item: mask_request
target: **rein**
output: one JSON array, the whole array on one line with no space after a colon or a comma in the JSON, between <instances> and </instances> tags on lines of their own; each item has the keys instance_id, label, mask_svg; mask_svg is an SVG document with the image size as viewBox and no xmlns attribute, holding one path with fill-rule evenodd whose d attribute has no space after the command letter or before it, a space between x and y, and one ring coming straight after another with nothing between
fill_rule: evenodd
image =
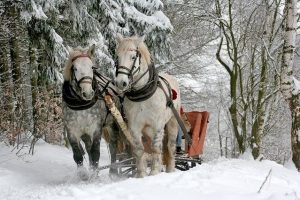
<instances>
[{"instance_id":1,"label":"rein","mask_svg":"<svg viewBox=\"0 0 300 200\"><path fill-rule=\"evenodd\" d=\"M149 80L146 85L142 87L143 88L137 90L133 90L133 89L125 93L126 97L130 100L132 101L139 102L146 100L152 96L155 92L157 88L158 82L159 77L155 68L153 64L152 63L149 67L148 65L148 70L136 81L133 83L137 83L137 81L141 79L148 71L149 73Z\"/></svg>"}]
</instances>

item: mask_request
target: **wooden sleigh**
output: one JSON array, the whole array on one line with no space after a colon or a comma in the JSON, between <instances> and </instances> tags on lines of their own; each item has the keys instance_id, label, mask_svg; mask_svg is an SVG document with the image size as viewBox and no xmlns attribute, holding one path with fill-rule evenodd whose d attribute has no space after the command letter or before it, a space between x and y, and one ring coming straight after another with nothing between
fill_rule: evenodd
<instances>
[{"instance_id":1,"label":"wooden sleigh","mask_svg":"<svg viewBox=\"0 0 300 200\"><path fill-rule=\"evenodd\" d=\"M190 145L186 139L185 142L185 154L181 155L176 155L176 168L183 171L187 170L190 168L202 163L201 155L203 154L203 150L206 133L209 120L209 113L206 111L201 112L197 111L194 111L190 112L186 112L185 115L186 115L188 120L191 125L191 129L189 134L191 139Z\"/></svg>"}]
</instances>

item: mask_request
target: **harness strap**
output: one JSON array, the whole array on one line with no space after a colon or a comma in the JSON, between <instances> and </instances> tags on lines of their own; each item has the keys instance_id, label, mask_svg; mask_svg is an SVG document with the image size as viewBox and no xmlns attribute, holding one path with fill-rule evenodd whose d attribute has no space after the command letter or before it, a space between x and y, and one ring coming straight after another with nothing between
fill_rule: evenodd
<instances>
[{"instance_id":1,"label":"harness strap","mask_svg":"<svg viewBox=\"0 0 300 200\"><path fill-rule=\"evenodd\" d=\"M93 78L89 76L85 76L80 79L81 80L76 81L78 86L81 84L79 83L92 83L93 82Z\"/></svg>"},{"instance_id":2,"label":"harness strap","mask_svg":"<svg viewBox=\"0 0 300 200\"><path fill-rule=\"evenodd\" d=\"M165 95L167 100L167 106L170 107L179 125L182 130L187 141L189 145L192 145L192 141L190 136L187 131L187 130L184 125L183 121L182 121L180 116L174 105L174 104L171 98L170 99L171 93L171 88L169 82L164 78L160 76L158 77L162 80L163 80L167 87L169 91L169 95L168 95L161 82L162 81L158 81L158 87L161 88Z\"/></svg>"},{"instance_id":3,"label":"harness strap","mask_svg":"<svg viewBox=\"0 0 300 200\"><path fill-rule=\"evenodd\" d=\"M73 62L77 59L81 57L88 57L90 59L92 58L87 54L81 54L77 56L76 56L72 59L72 63Z\"/></svg>"},{"instance_id":4,"label":"harness strap","mask_svg":"<svg viewBox=\"0 0 300 200\"><path fill-rule=\"evenodd\" d=\"M127 67L123 66L118 66L118 68L116 76L119 74L124 74L128 76L130 76L130 74L131 76L130 71ZM127 71L118 71L121 69L125 69Z\"/></svg>"},{"instance_id":5,"label":"harness strap","mask_svg":"<svg viewBox=\"0 0 300 200\"><path fill-rule=\"evenodd\" d=\"M96 68L94 68L94 74L96 77L94 78L98 78L100 79L96 80L97 82L97 86L102 88L101 92L100 90L100 95L105 96L101 94L107 93L110 93L116 95L118 94L118 92L114 86L114 85L110 84L112 83L111 79L110 79L107 77L101 74L97 71L96 72Z\"/></svg>"},{"instance_id":6,"label":"harness strap","mask_svg":"<svg viewBox=\"0 0 300 200\"><path fill-rule=\"evenodd\" d=\"M145 76L149 71L149 66L147 69L138 79L133 82L132 81L131 87L133 88L133 86L135 86L139 80ZM134 90L135 89L133 89L133 90Z\"/></svg>"},{"instance_id":7,"label":"harness strap","mask_svg":"<svg viewBox=\"0 0 300 200\"><path fill-rule=\"evenodd\" d=\"M93 83L93 77L87 76L85 76L78 80L77 79L76 75L75 74L74 67L73 65L71 69L72 71L72 75L75 82L78 87L80 87L80 83L84 82L85 83ZM82 57L81 55L80 57Z\"/></svg>"},{"instance_id":8,"label":"harness strap","mask_svg":"<svg viewBox=\"0 0 300 200\"><path fill-rule=\"evenodd\" d=\"M64 101L69 108L73 110L83 110L91 108L97 101L98 99L98 95L94 95L94 98L88 101L83 100L73 89L69 81L65 81L63 84L63 89L62 96Z\"/></svg>"},{"instance_id":9,"label":"harness strap","mask_svg":"<svg viewBox=\"0 0 300 200\"><path fill-rule=\"evenodd\" d=\"M151 97L155 92L157 88L158 79L158 75L155 68L153 64L152 63L149 67L148 65L148 70L141 76L143 77L148 71L149 73L149 80L147 84L143 87L141 89L135 90L131 90L125 93L126 97L130 100L132 101L139 102L143 101Z\"/></svg>"},{"instance_id":10,"label":"harness strap","mask_svg":"<svg viewBox=\"0 0 300 200\"><path fill-rule=\"evenodd\" d=\"M119 74L124 74L128 76L129 76L130 79L133 79L134 74L135 74L140 71L140 66L138 66L136 70L135 71L137 58L139 58L139 65L141 64L141 53L137 50L139 49L133 50L132 49L129 51L136 51L136 56L131 68L131 69L128 68L124 66L117 66L116 69L116 77ZM123 69L127 71L120 71L120 69Z\"/></svg>"}]
</instances>

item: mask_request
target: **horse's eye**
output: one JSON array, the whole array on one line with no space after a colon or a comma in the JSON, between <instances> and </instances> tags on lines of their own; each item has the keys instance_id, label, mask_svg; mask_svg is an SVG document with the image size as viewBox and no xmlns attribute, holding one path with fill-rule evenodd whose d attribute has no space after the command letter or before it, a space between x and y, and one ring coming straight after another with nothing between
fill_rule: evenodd
<instances>
[{"instance_id":1,"label":"horse's eye","mask_svg":"<svg viewBox=\"0 0 300 200\"><path fill-rule=\"evenodd\" d=\"M131 59L134 61L136 58L136 56L132 56Z\"/></svg>"},{"instance_id":2,"label":"horse's eye","mask_svg":"<svg viewBox=\"0 0 300 200\"><path fill-rule=\"evenodd\" d=\"M72 70L77 71L77 68L75 67L72 68L74 69Z\"/></svg>"}]
</instances>

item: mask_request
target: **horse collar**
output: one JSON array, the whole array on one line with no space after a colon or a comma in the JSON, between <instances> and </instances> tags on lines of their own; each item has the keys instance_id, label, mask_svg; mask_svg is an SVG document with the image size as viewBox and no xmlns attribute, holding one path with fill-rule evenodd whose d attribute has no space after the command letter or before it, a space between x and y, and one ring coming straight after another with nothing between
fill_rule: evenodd
<instances>
[{"instance_id":1,"label":"horse collar","mask_svg":"<svg viewBox=\"0 0 300 200\"><path fill-rule=\"evenodd\" d=\"M132 101L139 102L144 101L150 98L155 92L157 88L158 84L158 75L153 63L148 67L149 76L149 80L145 86L138 90L132 90L125 93L126 97L130 100Z\"/></svg>"},{"instance_id":2,"label":"horse collar","mask_svg":"<svg viewBox=\"0 0 300 200\"><path fill-rule=\"evenodd\" d=\"M90 100L87 101L82 99L74 90L71 85L69 81L65 81L63 84L63 88L62 95L64 101L69 108L73 110L83 110L91 108L97 101L98 99L97 91L96 89L94 97ZM93 87L96 83L95 80L94 82L93 80Z\"/></svg>"}]
</instances>

